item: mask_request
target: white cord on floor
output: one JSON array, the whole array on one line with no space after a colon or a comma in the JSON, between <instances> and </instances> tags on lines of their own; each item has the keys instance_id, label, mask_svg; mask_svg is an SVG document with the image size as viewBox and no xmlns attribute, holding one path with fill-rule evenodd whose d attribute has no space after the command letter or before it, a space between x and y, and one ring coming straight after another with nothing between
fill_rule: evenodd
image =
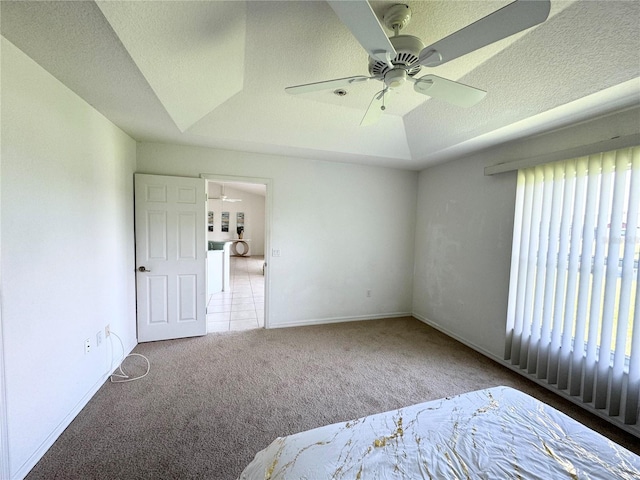
<instances>
[{"instance_id":1,"label":"white cord on floor","mask_svg":"<svg viewBox=\"0 0 640 480\"><path fill-rule=\"evenodd\" d=\"M110 381L113 383L124 383L133 381L138 380L146 376L150 371L150 362L147 357L141 354L135 353L131 353L125 356L125 351L123 343L120 337L111 330L110 336L115 336L118 340L121 346L122 352L122 357L119 365L117 369L110 376ZM147 369L145 373L139 376L135 377L130 377L123 369L123 362L128 358L135 356L142 357L147 363ZM112 349L113 354L113 342L111 339ZM113 357L112 359L111 368L113 365ZM116 373L119 369L120 373ZM116 378L114 381L114 377Z\"/></svg>"}]
</instances>

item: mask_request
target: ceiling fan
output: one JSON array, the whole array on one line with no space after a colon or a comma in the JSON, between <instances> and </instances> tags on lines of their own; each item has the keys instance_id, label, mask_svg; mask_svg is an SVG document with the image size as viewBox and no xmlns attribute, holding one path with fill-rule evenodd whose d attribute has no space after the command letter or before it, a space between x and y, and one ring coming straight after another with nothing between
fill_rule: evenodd
<instances>
[{"instance_id":1,"label":"ceiling fan","mask_svg":"<svg viewBox=\"0 0 640 480\"><path fill-rule=\"evenodd\" d=\"M221 184L220 196L218 197L206 197L210 200L221 200L224 202L241 202L242 200L243 199L235 198L230 198L226 196L225 191L225 185Z\"/></svg>"},{"instance_id":2,"label":"ceiling fan","mask_svg":"<svg viewBox=\"0 0 640 480\"><path fill-rule=\"evenodd\" d=\"M484 98L485 91L431 74L416 78L422 67L436 67L543 22L547 19L550 8L550 0L517 0L446 37L428 46L415 36L400 35L400 31L408 24L411 18L411 11L408 5L398 4L389 7L382 18L385 26L394 32L394 36L388 37L368 1L344 1L336 0L328 2L340 19L350 30L369 55L369 76L355 76L288 87L284 90L290 94L300 94L330 89L334 89L338 95L342 87L364 83L374 79L383 83L381 90L375 94L360 124L367 125L377 121L391 98L390 93L398 93L398 89L407 82L412 83L415 92L463 107L471 107Z\"/></svg>"}]
</instances>

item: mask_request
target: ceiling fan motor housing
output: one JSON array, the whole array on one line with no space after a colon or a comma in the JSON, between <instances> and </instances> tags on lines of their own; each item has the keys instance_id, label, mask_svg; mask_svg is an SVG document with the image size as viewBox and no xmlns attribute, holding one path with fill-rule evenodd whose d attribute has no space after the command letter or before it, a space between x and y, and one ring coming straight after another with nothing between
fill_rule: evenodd
<instances>
[{"instance_id":1,"label":"ceiling fan motor housing","mask_svg":"<svg viewBox=\"0 0 640 480\"><path fill-rule=\"evenodd\" d=\"M422 66L417 63L420 51L425 47L424 43L417 37L408 35L397 35L389 39L395 49L397 54L391 61L394 66L405 69L408 75L413 76L417 74L420 70ZM385 75L391 69L388 64L376 59L369 57L369 73L373 76ZM415 66L408 68L414 62Z\"/></svg>"}]
</instances>

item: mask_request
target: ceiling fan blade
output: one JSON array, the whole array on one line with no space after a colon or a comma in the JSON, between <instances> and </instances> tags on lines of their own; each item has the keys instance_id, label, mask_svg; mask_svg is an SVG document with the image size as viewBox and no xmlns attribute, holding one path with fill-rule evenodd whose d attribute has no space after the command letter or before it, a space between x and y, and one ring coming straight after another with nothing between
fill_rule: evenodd
<instances>
[{"instance_id":1,"label":"ceiling fan blade","mask_svg":"<svg viewBox=\"0 0 640 480\"><path fill-rule=\"evenodd\" d=\"M360 123L361 126L365 126L373 124L377 122L388 104L391 96L389 88L385 88L385 89L375 94L371 101L367 110Z\"/></svg>"},{"instance_id":2,"label":"ceiling fan blade","mask_svg":"<svg viewBox=\"0 0 640 480\"><path fill-rule=\"evenodd\" d=\"M367 0L350 1L343 1L337 0L328 2L336 14L371 57L384 62L391 66L391 60L396 56L396 52L372 8Z\"/></svg>"},{"instance_id":3,"label":"ceiling fan blade","mask_svg":"<svg viewBox=\"0 0 640 480\"><path fill-rule=\"evenodd\" d=\"M488 92L440 77L433 75L427 75L418 79L410 78L414 83L414 90L419 93L448 102L461 107L469 107L474 105L484 98Z\"/></svg>"},{"instance_id":4,"label":"ceiling fan blade","mask_svg":"<svg viewBox=\"0 0 640 480\"><path fill-rule=\"evenodd\" d=\"M418 63L427 67L432 67L440 65L529 28L545 21L549 15L550 5L550 0L516 0L506 6L454 33L424 48L420 53Z\"/></svg>"},{"instance_id":5,"label":"ceiling fan blade","mask_svg":"<svg viewBox=\"0 0 640 480\"><path fill-rule=\"evenodd\" d=\"M300 94L343 87L358 83L363 83L371 79L376 79L379 77L356 76L318 82L289 87L285 88L285 91L290 94Z\"/></svg>"}]
</instances>

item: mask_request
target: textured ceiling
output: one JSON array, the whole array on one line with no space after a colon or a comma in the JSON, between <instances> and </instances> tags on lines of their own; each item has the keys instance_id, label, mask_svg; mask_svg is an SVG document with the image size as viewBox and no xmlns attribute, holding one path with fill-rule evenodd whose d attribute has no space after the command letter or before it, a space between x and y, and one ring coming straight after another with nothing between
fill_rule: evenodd
<instances>
[{"instance_id":1,"label":"textured ceiling","mask_svg":"<svg viewBox=\"0 0 640 480\"><path fill-rule=\"evenodd\" d=\"M98 6L149 84L177 126L182 132L237 93L243 89L243 83L245 44L246 6L239 2L191 2L186 9L183 2L155 2L150 9L149 2L123 2L99 1Z\"/></svg>"},{"instance_id":2,"label":"textured ceiling","mask_svg":"<svg viewBox=\"0 0 640 480\"><path fill-rule=\"evenodd\" d=\"M338 97L330 91L291 96L283 91L288 86L368 73L367 55L326 2L114 1L0 2L2 35L137 140L171 142L257 152L416 169L513 138L559 126L640 103L640 1L558 1L552 0L551 16L545 23L441 66L421 72L461 81L489 92L484 100L468 110L417 94L407 85L395 96L378 123L364 128L358 125L379 83L374 81L349 87L347 96ZM408 1L414 16L402 34L416 35L428 45L509 3L505 1ZM393 1L370 2L380 18Z\"/></svg>"}]
</instances>

